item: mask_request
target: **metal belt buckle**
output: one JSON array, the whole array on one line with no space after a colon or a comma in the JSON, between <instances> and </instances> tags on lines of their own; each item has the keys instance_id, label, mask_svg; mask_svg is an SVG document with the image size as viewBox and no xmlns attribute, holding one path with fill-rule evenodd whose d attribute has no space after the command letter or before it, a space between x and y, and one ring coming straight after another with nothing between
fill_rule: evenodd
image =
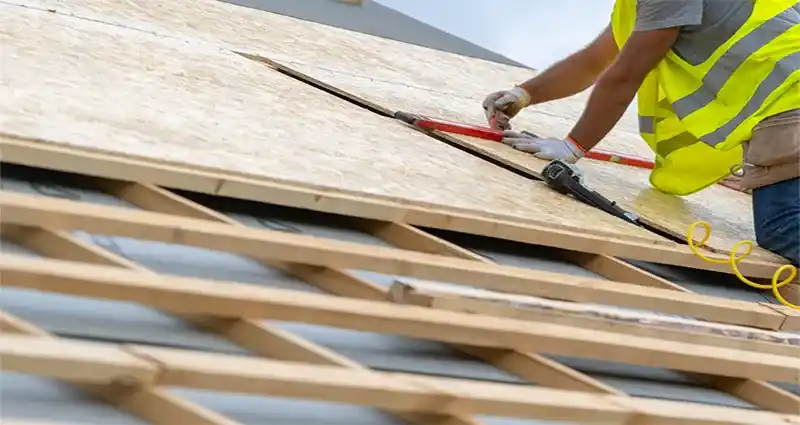
<instances>
[{"instance_id":1,"label":"metal belt buckle","mask_svg":"<svg viewBox=\"0 0 800 425\"><path fill-rule=\"evenodd\" d=\"M732 166L731 165L730 172L733 176L741 178L744 177L744 167L747 166L752 166L751 164L743 163L739 163L741 164L736 164Z\"/></svg>"}]
</instances>

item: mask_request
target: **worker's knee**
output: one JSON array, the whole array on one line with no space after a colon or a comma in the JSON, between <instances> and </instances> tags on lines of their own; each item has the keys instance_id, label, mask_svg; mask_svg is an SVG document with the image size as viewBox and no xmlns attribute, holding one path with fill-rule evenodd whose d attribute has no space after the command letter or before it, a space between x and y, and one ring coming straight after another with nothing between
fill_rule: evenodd
<instances>
[{"instance_id":1,"label":"worker's knee","mask_svg":"<svg viewBox=\"0 0 800 425\"><path fill-rule=\"evenodd\" d=\"M762 247L786 258L796 265L800 264L800 179L795 178L759 188L753 190L753 202L755 227L757 242Z\"/></svg>"}]
</instances>

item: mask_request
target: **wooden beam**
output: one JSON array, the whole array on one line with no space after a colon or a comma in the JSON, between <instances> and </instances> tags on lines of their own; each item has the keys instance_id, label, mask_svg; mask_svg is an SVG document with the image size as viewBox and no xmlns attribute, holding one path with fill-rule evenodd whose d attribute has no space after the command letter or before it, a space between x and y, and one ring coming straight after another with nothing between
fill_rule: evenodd
<instances>
[{"instance_id":1,"label":"wooden beam","mask_svg":"<svg viewBox=\"0 0 800 425\"><path fill-rule=\"evenodd\" d=\"M234 343L258 354L274 358L353 368L365 368L362 365L323 347L257 320L184 315L178 317L197 326L220 334ZM96 246L84 242L64 232L54 232L47 229L5 225L3 229L9 231L3 235L19 244L48 257L100 265L114 266L156 276L149 269ZM140 415L145 414L158 424L170 423L182 418L194 418L199 414L193 405L185 405L182 400L167 393L131 392L112 391L107 388L99 388L92 392L101 394L116 404L128 406ZM412 423L423 424L436 423L423 416L403 414L399 417ZM479 425L469 418L450 417L452 425ZM218 418L200 410L199 416L212 425ZM182 421L178 423L196 423ZM14 327L21 327L18 322Z\"/></svg>"},{"instance_id":2,"label":"wooden beam","mask_svg":"<svg viewBox=\"0 0 800 425\"><path fill-rule=\"evenodd\" d=\"M785 320L781 327L782 330L790 332L796 332L800 331L800 310L786 306L769 303L764 303L764 305L786 316Z\"/></svg>"},{"instance_id":3,"label":"wooden beam","mask_svg":"<svg viewBox=\"0 0 800 425\"><path fill-rule=\"evenodd\" d=\"M442 311L294 291L271 289L231 282L224 284L194 279L151 275L110 267L52 260L33 259L14 255L0 257L0 267L8 286L139 303L174 313L230 317L262 318L338 327L355 330L386 333L459 344L512 349L525 352L595 358L609 361L675 369L688 372L707 373L709 364L714 364L714 373L726 376L795 383L800 381L800 359L782 356L659 340L550 324L532 324L526 321Z\"/></svg>"},{"instance_id":4,"label":"wooden beam","mask_svg":"<svg viewBox=\"0 0 800 425\"><path fill-rule=\"evenodd\" d=\"M638 313L625 313L592 306L580 306L520 296L463 288L454 288L426 282L397 282L390 291L395 302L438 309L519 319L539 323L569 324L586 329L592 329L687 343L706 345L788 356L794 358L800 358L800 336L786 333L781 334L749 328L739 327ZM762 408L782 413L792 414L800 411L800 396L763 381L693 374L695 378Z\"/></svg>"},{"instance_id":5,"label":"wooden beam","mask_svg":"<svg viewBox=\"0 0 800 425\"><path fill-rule=\"evenodd\" d=\"M639 242L611 235L597 235L582 231L569 231L530 223L468 214L462 212L400 204L386 200L307 188L230 174L225 174L88 151L0 134L0 148L5 162L113 179L155 184L171 188L269 203L391 222L403 222L414 225L455 231L577 251L685 267L731 273L729 266L708 263L698 258L686 247L669 242L655 244ZM779 264L748 258L739 265L746 276L770 278ZM714 258L725 259L722 255L710 254Z\"/></svg>"},{"instance_id":6,"label":"wooden beam","mask_svg":"<svg viewBox=\"0 0 800 425\"><path fill-rule=\"evenodd\" d=\"M485 262L489 262L488 258L404 223L390 223L371 220L361 220L361 228L379 238L400 248ZM567 261L578 265L610 280L619 282L679 291L684 292L691 292L680 286L626 262L610 256L572 251L560 251L559 255Z\"/></svg>"},{"instance_id":7,"label":"wooden beam","mask_svg":"<svg viewBox=\"0 0 800 425\"><path fill-rule=\"evenodd\" d=\"M136 263L96 245L85 242L71 235L65 231L55 231L43 228L16 225L5 223L0 223L0 231L4 238L43 256L62 260L121 267L142 272L150 272L146 268Z\"/></svg>"},{"instance_id":8,"label":"wooden beam","mask_svg":"<svg viewBox=\"0 0 800 425\"><path fill-rule=\"evenodd\" d=\"M516 352L512 350L455 346L455 348L488 362L501 369L540 385L556 388L624 395L621 391L599 381L538 354ZM205 219L243 227L241 223L206 207L164 189L155 186L99 179L94 183L105 191L123 200L146 210ZM271 266L276 266L303 279L332 294L363 299L385 301L390 296L387 289L355 277L349 273L334 269L319 267L312 271L297 272L311 267L298 264L267 262ZM459 255L469 258L475 255L455 245L444 242L406 224L356 220L364 231L371 232L390 243L409 249L427 248L426 252ZM245 340L243 345L251 348L255 345L274 348L276 343L272 338L249 336L236 332L236 336ZM282 357L288 360L294 360L316 356L315 351L304 348L293 354L300 357ZM238 323L229 325L238 329L247 329L259 325Z\"/></svg>"},{"instance_id":9,"label":"wooden beam","mask_svg":"<svg viewBox=\"0 0 800 425\"><path fill-rule=\"evenodd\" d=\"M42 330L35 326L4 311L0 311L0 329L1 333L18 334L43 337L51 336L46 331Z\"/></svg>"},{"instance_id":10,"label":"wooden beam","mask_svg":"<svg viewBox=\"0 0 800 425\"><path fill-rule=\"evenodd\" d=\"M452 311L512 318L540 323L550 323L678 342L699 344L771 354L800 357L800 335L763 330L741 326L727 325L641 312L622 311L612 308L555 301L532 297L419 281L405 281L399 280L392 286L390 298L393 302Z\"/></svg>"},{"instance_id":11,"label":"wooden beam","mask_svg":"<svg viewBox=\"0 0 800 425\"><path fill-rule=\"evenodd\" d=\"M246 229L247 227L227 216L162 188L146 184L117 181L106 179L95 179L93 183L100 189L120 199L147 211L155 212L227 224L240 228ZM262 263L270 267L278 269L316 286L327 292L343 296L375 300L384 300L387 296L384 288L371 282L357 277L350 273L326 267L279 261L261 258Z\"/></svg>"},{"instance_id":12,"label":"wooden beam","mask_svg":"<svg viewBox=\"0 0 800 425\"><path fill-rule=\"evenodd\" d=\"M717 334L696 332L698 321L686 331L687 321L653 315L631 324L630 317L620 320L605 320L597 315L597 309L582 307L585 318L552 308L562 303L537 299L536 304L546 307L537 310L524 309L525 301L531 302L531 297L495 293L506 305L484 299L464 298L464 294L438 293L434 290L420 290L420 284L397 288L393 287L392 296L395 301L409 301L417 305L464 312L495 315L548 323L567 324L590 329L603 330L690 343L698 343L716 346L800 357L800 345L780 345L769 342L775 340L774 333L754 329L714 324L708 324ZM696 377L713 386L762 408L783 413L794 413L800 411L800 396L765 382L745 379L730 379L704 375ZM387 224L371 222L361 227L373 235L402 248L487 262L487 258L405 224L393 223ZM611 280L690 293L687 289L621 260L609 256L569 251L560 254L566 260L577 264ZM519 354L478 347L461 347L462 350L508 368L515 366L521 359ZM536 364L546 365L547 358L538 355L535 364L526 364L516 375L528 372L541 376L560 370L558 363L537 371ZM671 321L678 322L677 330L651 326L660 323L665 324ZM749 334L753 339L736 339L724 335ZM564 373L568 375L573 369L567 368ZM598 381L591 379L590 384Z\"/></svg>"},{"instance_id":13,"label":"wooden beam","mask_svg":"<svg viewBox=\"0 0 800 425\"><path fill-rule=\"evenodd\" d=\"M358 220L357 225L361 230L399 248L427 253L485 262L489 261L484 257L458 245L433 236L428 233L407 224L392 222L383 222L372 220Z\"/></svg>"},{"instance_id":14,"label":"wooden beam","mask_svg":"<svg viewBox=\"0 0 800 425\"><path fill-rule=\"evenodd\" d=\"M800 414L800 396L771 384L767 382L754 380L733 378L706 375L698 377L717 388L727 392L748 402L763 409L786 414Z\"/></svg>"},{"instance_id":15,"label":"wooden beam","mask_svg":"<svg viewBox=\"0 0 800 425\"><path fill-rule=\"evenodd\" d=\"M77 342L64 343L54 338L29 337L20 335L0 335L0 357L3 369L28 374L34 374L54 379L92 384L134 386L145 385L155 380L158 368L114 346Z\"/></svg>"},{"instance_id":16,"label":"wooden beam","mask_svg":"<svg viewBox=\"0 0 800 425\"><path fill-rule=\"evenodd\" d=\"M477 357L513 374L537 383L554 388L624 395L621 391L583 373L538 354L485 347L477 347L465 345L455 345L457 349L470 355ZM358 224L362 230L400 248L490 263L491 261L480 255L406 224L360 220ZM391 294L387 291L386 299L391 299Z\"/></svg>"},{"instance_id":17,"label":"wooden beam","mask_svg":"<svg viewBox=\"0 0 800 425\"><path fill-rule=\"evenodd\" d=\"M432 378L414 375L285 362L248 357L201 353L191 351L132 346L100 348L102 344L79 344L56 339L45 342L50 346L46 353L29 348L43 339L23 336L2 336L2 350L12 345L18 355L29 360L25 368L48 377L58 364L70 364L92 356L98 364L105 364L108 360L93 354L99 350L124 350L142 362L157 366L156 385L271 396L297 398L361 405L409 412L432 411L442 414L474 414L596 424L656 425L674 423L685 425L784 425L795 416L733 408L715 407L691 403L663 401L520 386L511 384L483 383L468 380ZM94 373L86 369L86 377L76 375L73 379L91 381ZM7 370L16 371L19 363L13 363Z\"/></svg>"},{"instance_id":18,"label":"wooden beam","mask_svg":"<svg viewBox=\"0 0 800 425\"><path fill-rule=\"evenodd\" d=\"M619 259L605 255L592 254L574 251L562 252L562 257L593 272L610 280L615 281L634 284L642 286L664 289L669 289L687 293L692 293L692 291L661 277Z\"/></svg>"},{"instance_id":19,"label":"wooden beam","mask_svg":"<svg viewBox=\"0 0 800 425\"><path fill-rule=\"evenodd\" d=\"M122 410L157 425L191 424L196 425L242 425L215 412L180 398L163 389L130 387L131 386L87 384L76 384L77 388L93 396L106 400ZM30 337L45 338L58 341L55 336L25 321L0 310L0 322L4 333L24 335Z\"/></svg>"},{"instance_id":20,"label":"wooden beam","mask_svg":"<svg viewBox=\"0 0 800 425\"><path fill-rule=\"evenodd\" d=\"M215 249L260 258L334 268L369 270L382 273L477 286L502 291L580 302L592 302L690 316L723 323L739 324L777 330L784 322L786 317L773 309L755 303L654 288L646 288L598 279L568 277L564 275L390 248L378 247L261 229L237 228L226 224L175 216L38 196L15 194L2 191L0 195L0 207L3 211L3 222L11 224L46 227L61 230L78 230Z\"/></svg>"}]
</instances>

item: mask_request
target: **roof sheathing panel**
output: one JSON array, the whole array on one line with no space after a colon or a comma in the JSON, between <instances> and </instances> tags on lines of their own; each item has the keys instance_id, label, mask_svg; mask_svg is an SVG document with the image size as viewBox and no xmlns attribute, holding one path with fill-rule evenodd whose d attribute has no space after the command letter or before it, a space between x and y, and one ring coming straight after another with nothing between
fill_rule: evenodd
<instances>
[{"instance_id":1,"label":"roof sheathing panel","mask_svg":"<svg viewBox=\"0 0 800 425\"><path fill-rule=\"evenodd\" d=\"M394 120L382 118L247 59L205 43L171 39L96 22L4 5L5 50L11 60L5 61L4 84L17 94L3 104L3 133L125 155L182 164L300 185L379 197L413 205L429 205L585 231L584 220L593 221L592 233L622 236L657 244L660 238L599 211L559 195L547 188L409 129ZM301 102L288 109L285 102ZM563 215L564 210L574 211L576 215Z\"/></svg>"},{"instance_id":2,"label":"roof sheathing panel","mask_svg":"<svg viewBox=\"0 0 800 425\"><path fill-rule=\"evenodd\" d=\"M51 0L40 0L28 3L62 12L179 37L201 39L236 51L245 52L278 62L388 113L401 110L461 121L477 123L484 121L480 104L486 93L514 85L530 77L532 71L434 50L216 1L204 1L183 5L181 1L159 2L144 0L117 3L112 7L101 5L99 0L83 0L67 3ZM752 210L748 195L720 187L709 188L699 195L684 197L681 202L650 189L647 171L588 161L582 165L592 187L640 214L644 219L678 237L683 237L689 226L697 220L709 221L714 229L708 246L726 254L738 240L753 237ZM552 102L523 111L515 121L516 126L547 135L564 135L580 115L586 100L585 93L568 99ZM495 143L459 136L450 139L473 150L487 155L521 171L538 174L545 162ZM598 148L652 158L652 152L639 137L635 113L630 111ZM785 263L784 259L756 246L752 256L779 263ZM421 72L419 64L436 64ZM723 207L708 207L709 202Z\"/></svg>"}]
</instances>

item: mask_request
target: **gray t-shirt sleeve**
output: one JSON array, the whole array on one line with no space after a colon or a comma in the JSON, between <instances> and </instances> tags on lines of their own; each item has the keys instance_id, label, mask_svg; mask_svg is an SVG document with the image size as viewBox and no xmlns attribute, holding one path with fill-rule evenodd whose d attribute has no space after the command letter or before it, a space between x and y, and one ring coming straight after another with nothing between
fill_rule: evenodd
<instances>
[{"instance_id":1,"label":"gray t-shirt sleeve","mask_svg":"<svg viewBox=\"0 0 800 425\"><path fill-rule=\"evenodd\" d=\"M645 31L701 24L703 16L703 0L637 0L636 23L634 29L636 31Z\"/></svg>"}]
</instances>

